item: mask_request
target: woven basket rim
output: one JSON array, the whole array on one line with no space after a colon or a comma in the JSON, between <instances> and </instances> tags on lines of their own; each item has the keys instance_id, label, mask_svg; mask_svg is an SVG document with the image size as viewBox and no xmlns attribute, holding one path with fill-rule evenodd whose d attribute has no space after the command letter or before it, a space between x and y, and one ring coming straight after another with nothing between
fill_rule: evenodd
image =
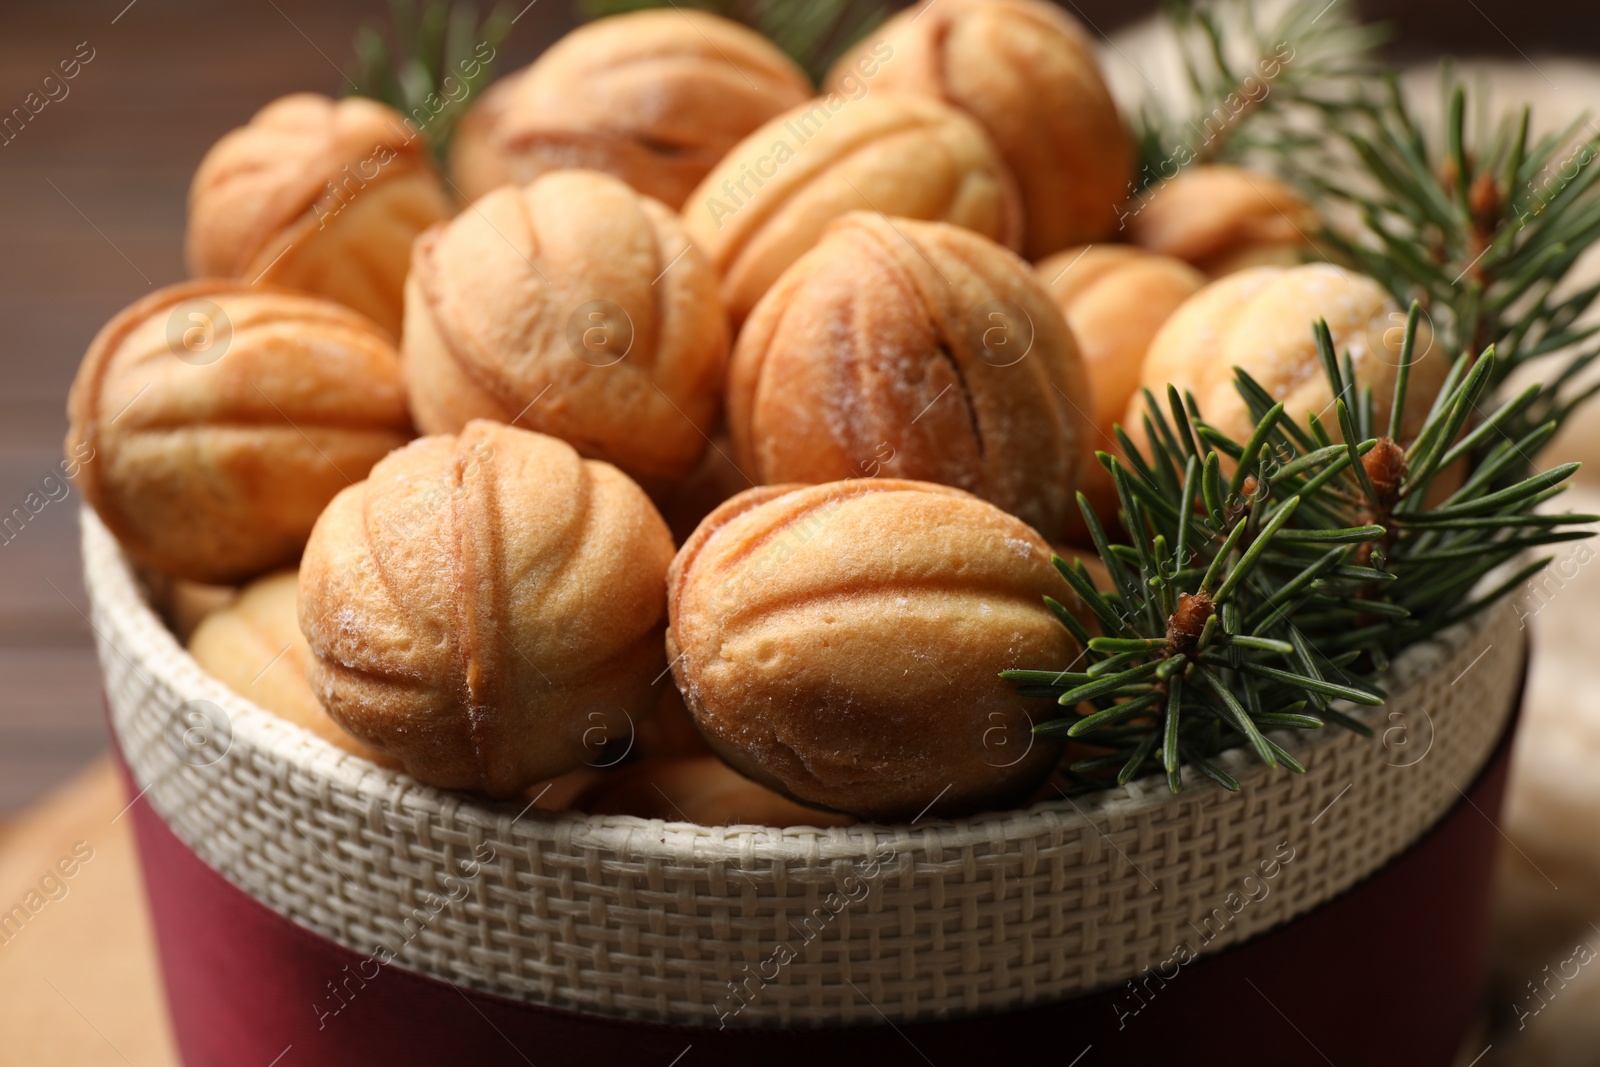
<instances>
[{"instance_id":1,"label":"woven basket rim","mask_svg":"<svg viewBox=\"0 0 1600 1067\"><path fill-rule=\"evenodd\" d=\"M1509 717L1524 650L1508 605L1408 651L1390 674L1387 708L1354 712L1369 723L1420 712L1440 728L1411 750L1339 729L1282 738L1307 768L1304 776L1258 763L1242 749L1222 760L1243 788L1231 793L1199 775L1176 797L1160 776L1097 794L950 820L843 827L708 826L629 816L537 811L434 789L369 763L242 699L203 672L159 619L111 534L85 513L83 554L112 723L142 796L185 844L237 886L316 933L358 951L395 942L396 961L409 969L524 1001L608 1017L716 1027L730 1010L737 1026L812 1027L967 1016L1077 995L1132 979L1195 938L1200 956L1227 949L1293 920L1377 871L1433 827L1487 760ZM208 744L198 765L184 738L194 700L211 701L231 725L230 744ZM799 945L772 982L737 993L776 937ZM445 907L441 893L480 849L494 862L475 867L464 899ZM1259 904L1216 912L1253 879L1278 879Z\"/></svg>"},{"instance_id":2,"label":"woven basket rim","mask_svg":"<svg viewBox=\"0 0 1600 1067\"><path fill-rule=\"evenodd\" d=\"M741 851L752 847L763 854L786 853L799 846L814 848L818 840L858 846L846 850L853 855L887 835L905 831L911 824L856 823L845 827L734 825L712 827L680 820L540 810L539 820L519 821L534 805L520 801L501 801L427 785L400 771L386 769L340 748L233 691L199 665L152 606L147 589L114 536L88 506L80 511L85 559L109 559L115 564L94 574L95 596L142 614L141 627L176 666L172 681L193 700L206 700L220 707L228 717L232 742L288 760L315 777L324 778L368 802L379 801L401 808L448 811L455 819L498 828L510 817L523 832L583 827L589 842L600 848L624 848L642 858L683 858L671 835L685 832L702 839L711 830L739 839ZM938 830L943 840L990 839L1003 827L1016 834L1017 823L1043 818L1056 828L1095 824L1106 816L1129 816L1226 790L1191 766L1185 766L1182 794L1171 794L1164 774L1152 774L1090 794L1039 801L1026 807L994 810L956 818L912 820L919 830ZM1428 674L1430 663L1458 650L1488 627L1493 611L1484 611L1399 654L1383 681L1391 692ZM1247 790L1269 776L1293 772L1261 764L1247 747L1237 747L1213 759ZM1344 733L1331 725L1315 731L1274 730L1267 735L1298 758ZM1335 708L1371 728L1380 720L1385 709L1335 702Z\"/></svg>"}]
</instances>

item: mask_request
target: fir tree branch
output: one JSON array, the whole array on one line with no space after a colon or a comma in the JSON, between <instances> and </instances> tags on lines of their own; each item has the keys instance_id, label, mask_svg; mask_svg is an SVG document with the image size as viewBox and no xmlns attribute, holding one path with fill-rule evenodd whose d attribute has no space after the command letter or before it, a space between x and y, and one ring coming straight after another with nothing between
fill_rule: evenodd
<instances>
[{"instance_id":1,"label":"fir tree branch","mask_svg":"<svg viewBox=\"0 0 1600 1067\"><path fill-rule=\"evenodd\" d=\"M1457 362L1408 452L1387 436L1354 443L1360 429L1379 426L1372 391L1344 388L1355 381L1349 354L1336 353L1325 323L1312 327L1330 390L1356 396L1352 404L1336 401L1338 442L1313 418L1304 426L1241 371L1235 387L1259 420L1243 445L1209 426L1193 397L1170 391L1165 405L1147 393L1147 446L1123 438L1126 460L1101 454L1117 492L1121 537L1114 540L1081 493L1078 504L1113 586L1100 590L1081 564L1055 563L1103 630L1090 635L1063 608L1053 607L1084 648L1070 670L1024 669L1004 674L1031 695L1055 697L1064 714L1035 727L1042 736L1065 736L1104 752L1076 761L1067 772L1072 789L1094 789L1142 772L1164 773L1170 789L1180 789L1185 762L1225 786L1232 780L1212 762L1224 750L1245 746L1266 764L1296 770L1299 763L1267 732L1277 729L1317 729L1326 723L1370 733L1333 702L1382 705L1381 673L1397 653L1493 604L1548 561L1535 561L1484 591L1483 580L1540 548L1588 536L1567 526L1593 517L1536 512L1571 479L1576 463L1513 479L1470 476L1442 505L1423 500L1443 461L1467 458L1530 404L1525 391L1467 431L1468 413L1480 410L1496 359L1492 351ZM1416 359L1418 309L1413 305L1400 356L1403 364ZM1224 466L1240 456L1255 457L1223 480ZM1403 403L1408 386L1402 374L1389 401Z\"/></svg>"},{"instance_id":2,"label":"fir tree branch","mask_svg":"<svg viewBox=\"0 0 1600 1067\"><path fill-rule=\"evenodd\" d=\"M1600 355L1600 327L1584 324L1600 298L1600 284L1574 290L1566 280L1573 264L1600 239L1600 125L1586 117L1558 132L1532 137L1527 107L1491 115L1447 65L1440 76L1448 107L1439 128L1425 133L1393 76L1382 89L1342 108L1321 149L1283 157L1279 170L1306 190L1326 218L1359 217L1361 226L1329 225L1317 240L1337 258L1380 281L1402 302L1421 301L1442 350L1452 355L1495 348L1482 395L1493 394L1506 379L1532 361L1556 359L1543 387L1523 394L1490 425L1478 397L1471 398L1460 422L1475 425L1469 446L1442 434L1451 462L1469 453L1480 463L1503 440L1517 440L1551 419L1560 424L1593 390L1574 391L1574 382ZM1537 451L1527 449L1496 472L1503 482L1518 480L1532 467Z\"/></svg>"},{"instance_id":3,"label":"fir tree branch","mask_svg":"<svg viewBox=\"0 0 1600 1067\"><path fill-rule=\"evenodd\" d=\"M1261 23L1258 6L1245 0L1167 0L1162 9L1182 60L1186 88L1181 100L1167 99L1153 90L1135 103L1134 131L1140 166L1134 184L1139 191L1171 177L1190 164L1213 162L1249 163L1274 158L1317 136L1323 112L1355 96L1357 83L1375 72L1371 52L1388 34L1383 28L1358 24L1347 12L1348 4L1330 4L1323 0L1295 0L1271 23Z\"/></svg>"},{"instance_id":4,"label":"fir tree branch","mask_svg":"<svg viewBox=\"0 0 1600 1067\"><path fill-rule=\"evenodd\" d=\"M396 109L425 140L437 164L443 164L453 132L466 110L494 76L496 51L512 25L513 10L508 3L499 3L481 23L474 4L431 0L419 6L414 0L390 0L388 24L367 24L358 31L353 44L357 65L351 94L371 97Z\"/></svg>"}]
</instances>

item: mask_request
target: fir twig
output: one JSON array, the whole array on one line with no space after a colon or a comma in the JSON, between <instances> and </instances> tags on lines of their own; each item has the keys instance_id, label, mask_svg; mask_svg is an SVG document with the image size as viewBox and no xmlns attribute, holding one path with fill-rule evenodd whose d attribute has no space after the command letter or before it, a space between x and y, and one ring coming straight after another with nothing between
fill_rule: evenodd
<instances>
[{"instance_id":1,"label":"fir twig","mask_svg":"<svg viewBox=\"0 0 1600 1067\"><path fill-rule=\"evenodd\" d=\"M1341 6L1321 0L1294 0L1271 22L1262 22L1258 6L1245 0L1166 0L1162 8L1182 59L1186 83L1181 100L1166 99L1152 91L1137 103L1134 127L1140 165L1133 187L1140 190L1172 177L1192 163L1221 162L1244 163L1277 157L1320 135L1311 119L1355 96L1358 83L1373 73L1372 49L1387 36L1385 29L1356 23Z\"/></svg>"},{"instance_id":2,"label":"fir twig","mask_svg":"<svg viewBox=\"0 0 1600 1067\"><path fill-rule=\"evenodd\" d=\"M458 122L483 87L493 79L497 51L513 21L513 7L501 2L480 22L475 4L434 0L419 5L413 0L390 0L388 24L367 24L357 32L354 42L356 69L351 94L370 97L393 107L425 139L436 162L442 164Z\"/></svg>"},{"instance_id":3,"label":"fir twig","mask_svg":"<svg viewBox=\"0 0 1600 1067\"><path fill-rule=\"evenodd\" d=\"M1478 426L1469 444L1441 435L1452 461L1470 452L1480 467L1488 451L1553 419L1559 423L1593 392L1574 388L1578 377L1600 357L1599 328L1588 323L1600 285L1575 288L1565 281L1575 262L1600 239L1600 125L1586 116L1564 129L1534 138L1527 107L1492 115L1482 94L1472 95L1447 64L1440 78L1447 105L1440 128L1425 133L1394 77L1328 116L1327 136L1312 150L1283 156L1279 170L1306 190L1326 218L1360 218L1361 225L1329 225L1318 244L1349 265L1377 279L1402 302L1420 301L1442 353L1449 358L1494 347L1481 395L1492 395L1507 378L1532 361L1560 357L1542 387L1524 395L1490 427L1477 396L1458 422ZM1533 466L1534 453L1525 449L1495 472L1502 485L1518 480Z\"/></svg>"},{"instance_id":4,"label":"fir twig","mask_svg":"<svg viewBox=\"0 0 1600 1067\"><path fill-rule=\"evenodd\" d=\"M1092 636L1054 601L1052 608L1084 646L1081 661L1068 671L1033 669L1005 672L1031 695L1055 697L1065 714L1036 727L1041 735L1070 737L1103 753L1075 761L1068 773L1079 790L1148 771L1163 772L1171 790L1181 789L1184 763L1231 789L1238 784L1213 761L1224 750L1247 746L1267 765L1302 769L1269 731L1320 728L1325 722L1370 733L1333 703L1382 704L1381 671L1401 650L1491 605L1548 561L1535 561L1482 593L1482 579L1533 550L1587 535L1564 527L1593 517L1536 513L1577 470L1571 463L1512 481L1500 477L1468 478L1441 504L1428 506L1423 499L1445 461L1463 458L1529 404L1526 392L1484 415L1479 429L1463 433L1469 412L1481 411L1495 355L1459 362L1408 451L1387 435L1356 442L1361 429L1380 426L1371 389L1354 390L1353 361L1335 351L1325 323L1313 327L1329 389L1353 399L1334 403L1339 442L1314 418L1304 427L1241 371L1235 384L1258 420L1247 442L1236 442L1207 424L1195 400L1170 391L1165 405L1147 393L1147 446L1123 438L1126 460L1100 455L1117 491L1122 538L1115 541L1083 496L1078 499L1089 532L1113 582L1111 590L1098 589L1082 564L1055 563L1102 629ZM1399 358L1413 361L1417 339L1415 305ZM1389 403L1403 403L1408 386L1402 374Z\"/></svg>"}]
</instances>

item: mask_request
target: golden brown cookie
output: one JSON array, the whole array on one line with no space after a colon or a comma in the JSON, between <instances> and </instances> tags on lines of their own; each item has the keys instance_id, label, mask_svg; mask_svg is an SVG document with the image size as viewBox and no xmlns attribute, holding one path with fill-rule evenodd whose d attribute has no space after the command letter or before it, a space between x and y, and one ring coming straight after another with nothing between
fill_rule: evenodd
<instances>
[{"instance_id":1,"label":"golden brown cookie","mask_svg":"<svg viewBox=\"0 0 1600 1067\"><path fill-rule=\"evenodd\" d=\"M575 810L574 801L608 777L609 771L584 765L574 770L544 781L534 783L526 788L521 795L534 810L558 812Z\"/></svg>"},{"instance_id":2,"label":"golden brown cookie","mask_svg":"<svg viewBox=\"0 0 1600 1067\"><path fill-rule=\"evenodd\" d=\"M362 312L396 338L400 331L403 286L412 240L427 227L449 215L449 204L418 130L393 109L363 97L350 97L337 101L315 94L300 93L280 98L256 114L247 125L225 135L204 157L190 187L186 254L191 273L283 286L329 298Z\"/></svg>"},{"instance_id":3,"label":"golden brown cookie","mask_svg":"<svg viewBox=\"0 0 1600 1067\"><path fill-rule=\"evenodd\" d=\"M1132 146L1089 41L1077 20L1057 5L1039 0L929 0L897 14L838 61L826 80L827 88L846 93L863 83L872 91L908 92L941 99L974 116L992 138L1017 181L1027 226L1022 251L1033 260L1072 244L1100 240L1114 231L1133 165Z\"/></svg>"},{"instance_id":4,"label":"golden brown cookie","mask_svg":"<svg viewBox=\"0 0 1600 1067\"><path fill-rule=\"evenodd\" d=\"M692 9L635 12L596 20L566 35L530 66L496 82L463 119L452 144L450 170L460 191L473 200L506 183L524 184L552 170L581 168L607 172L676 210L709 171L743 136L812 95L808 78L787 56L760 35L730 20Z\"/></svg>"},{"instance_id":5,"label":"golden brown cookie","mask_svg":"<svg viewBox=\"0 0 1600 1067\"><path fill-rule=\"evenodd\" d=\"M833 827L849 825L855 821L848 816L803 805L738 773L712 754L695 757L646 761L604 775L571 803L572 808L596 815L624 815L709 826L753 825L785 828L795 826Z\"/></svg>"},{"instance_id":6,"label":"golden brown cookie","mask_svg":"<svg viewBox=\"0 0 1600 1067\"><path fill-rule=\"evenodd\" d=\"M560 440L491 422L473 421L460 434L423 438L376 465L369 479L339 494L319 519L300 567L300 621L313 657L308 673L317 695L334 720L367 744L400 760L411 775L429 784L507 797L595 758L594 729L618 738L653 708L662 671L663 579L674 547L664 523L641 489L609 464L587 461Z\"/></svg>"},{"instance_id":7,"label":"golden brown cookie","mask_svg":"<svg viewBox=\"0 0 1600 1067\"><path fill-rule=\"evenodd\" d=\"M1123 418L1139 389L1141 369L1150 341L1173 311L1207 283L1204 275L1181 261L1151 253L1133 246L1104 244L1068 249L1039 263L1035 269L1071 329L1081 355L1093 404L1094 432L1086 441L1077 481L1104 524L1114 524L1117 505L1111 477L1095 457L1096 452L1120 453L1113 429ZM1070 518L1081 523L1081 516L1075 513Z\"/></svg>"},{"instance_id":8,"label":"golden brown cookie","mask_svg":"<svg viewBox=\"0 0 1600 1067\"><path fill-rule=\"evenodd\" d=\"M684 225L722 278L722 291L731 318L740 323L777 277L818 241L829 222L848 211L866 210L913 219L943 221L967 228L1015 249L1021 246L1023 219L1015 181L984 130L967 114L928 97L875 91L851 98L836 92L804 104L772 120L739 142L683 204Z\"/></svg>"},{"instance_id":9,"label":"golden brown cookie","mask_svg":"<svg viewBox=\"0 0 1600 1067\"><path fill-rule=\"evenodd\" d=\"M1254 430L1254 421L1235 386L1235 367L1244 368L1276 399L1286 403L1286 415L1302 422L1314 414L1337 439L1339 428L1331 390L1315 346L1312 324L1326 318L1337 353L1349 352L1358 383L1371 389L1378 425L1387 425L1400 358L1406 316L1382 287L1370 278L1324 263L1288 268L1267 266L1246 269L1210 283L1175 310L1151 342L1142 368L1142 386L1164 399L1168 383L1194 395L1206 422L1241 442ZM1420 429L1449 369L1449 360L1425 322L1419 324L1401 429L1401 442L1410 441ZM1133 396L1123 422L1135 440L1143 440L1136 429L1145 410L1142 396Z\"/></svg>"},{"instance_id":10,"label":"golden brown cookie","mask_svg":"<svg viewBox=\"0 0 1600 1067\"><path fill-rule=\"evenodd\" d=\"M1027 525L969 494L943 486L891 479L859 479L816 486L771 486L742 492L709 516L674 560L669 577L668 654L687 705L711 748L741 772L804 803L881 821L965 813L1024 800L1056 761L1060 744L1031 734L1032 723L1054 714L1050 701L1023 697L998 672L1072 662L1076 643L1041 601L1046 593L1068 603L1072 594L1050 563L1050 549Z\"/></svg>"},{"instance_id":11,"label":"golden brown cookie","mask_svg":"<svg viewBox=\"0 0 1600 1067\"><path fill-rule=\"evenodd\" d=\"M411 436L396 352L382 330L346 307L321 299L220 279L174 285L149 295L118 314L98 333L80 367L70 395L66 452L81 461L77 482L85 497L133 558L167 573L200 582L231 584L294 561L324 505L342 488L364 477L374 463Z\"/></svg>"},{"instance_id":12,"label":"golden brown cookie","mask_svg":"<svg viewBox=\"0 0 1600 1067\"><path fill-rule=\"evenodd\" d=\"M141 575L150 603L180 642L186 643L201 623L212 614L230 605L237 597L240 589L227 585L214 585L173 578L158 571L145 568Z\"/></svg>"},{"instance_id":13,"label":"golden brown cookie","mask_svg":"<svg viewBox=\"0 0 1600 1067\"><path fill-rule=\"evenodd\" d=\"M820 243L785 273L757 306L741 333L729 374L728 424L740 466L760 483L825 482L857 477L911 478L964 488L1025 520L1047 536L1059 536L1073 510L1074 479L1090 434L1091 402L1071 332L1026 263L993 242L955 226L852 213L833 223Z\"/></svg>"},{"instance_id":14,"label":"golden brown cookie","mask_svg":"<svg viewBox=\"0 0 1600 1067\"><path fill-rule=\"evenodd\" d=\"M296 609L298 574L291 569L263 577L246 586L231 604L207 616L189 639L188 650L202 668L240 696L344 750L386 766L399 766L396 762L368 748L338 726L326 713L306 678L309 651L298 624Z\"/></svg>"},{"instance_id":15,"label":"golden brown cookie","mask_svg":"<svg viewBox=\"0 0 1600 1067\"><path fill-rule=\"evenodd\" d=\"M1271 175L1226 165L1197 165L1143 192L1124 204L1127 238L1151 251L1187 261L1214 279L1249 267L1266 265L1291 266L1302 262L1314 253L1314 237L1321 224L1315 212L1293 188Z\"/></svg>"},{"instance_id":16,"label":"golden brown cookie","mask_svg":"<svg viewBox=\"0 0 1600 1067\"><path fill-rule=\"evenodd\" d=\"M588 457L604 459L645 480L675 480L689 473L701 457L719 411L729 341L715 276L670 211L616 179L590 170L551 173L524 187L502 187L450 223L427 232L416 242L402 349L412 410L423 433L453 433L474 418L493 419L562 438Z\"/></svg>"}]
</instances>

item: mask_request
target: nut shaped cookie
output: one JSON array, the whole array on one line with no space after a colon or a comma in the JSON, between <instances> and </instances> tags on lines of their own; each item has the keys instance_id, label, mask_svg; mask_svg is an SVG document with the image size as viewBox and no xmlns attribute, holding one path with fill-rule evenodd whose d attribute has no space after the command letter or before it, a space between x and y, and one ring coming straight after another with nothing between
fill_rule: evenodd
<instances>
[{"instance_id":1,"label":"nut shaped cookie","mask_svg":"<svg viewBox=\"0 0 1600 1067\"><path fill-rule=\"evenodd\" d=\"M1027 797L1054 765L1061 746L1031 733L1033 723L1053 714L1051 702L1022 696L998 672L1017 666L1072 662L1077 644L1042 602L1046 593L1068 603L1071 596L1042 539L1019 520L958 489L895 479L861 479L816 486L771 486L745 491L712 513L680 551L670 571L668 653L687 706L713 749L741 773L806 803L880 821L910 820L919 814L954 815L1013 803Z\"/></svg>"},{"instance_id":2,"label":"nut shaped cookie","mask_svg":"<svg viewBox=\"0 0 1600 1067\"><path fill-rule=\"evenodd\" d=\"M582 459L571 447L551 437L477 420L457 435L425 437L382 461L367 480L340 493L319 520L301 564L299 618L313 656L308 676L330 716L364 743L401 761L409 773L428 784L510 797L533 782L564 773L595 757L590 730L621 738L655 706L663 659L664 577L674 547L665 525L641 489L609 464Z\"/></svg>"},{"instance_id":3,"label":"nut shaped cookie","mask_svg":"<svg viewBox=\"0 0 1600 1067\"><path fill-rule=\"evenodd\" d=\"M1066 320L1080 351L1093 405L1094 432L1087 438L1077 482L1104 523L1112 521L1117 505L1111 477L1094 454L1120 452L1114 429L1139 391L1142 366L1151 341L1172 312L1207 283L1204 275L1184 262L1126 245L1107 244L1067 249L1038 263L1035 271Z\"/></svg>"},{"instance_id":4,"label":"nut shaped cookie","mask_svg":"<svg viewBox=\"0 0 1600 1067\"><path fill-rule=\"evenodd\" d=\"M1038 0L927 0L894 16L838 61L826 80L827 88L844 91L860 81L872 91L908 92L944 100L976 118L995 143L1018 183L1026 224L1022 253L1033 260L1073 244L1100 240L1112 234L1133 168L1133 148L1090 42L1077 20L1056 4Z\"/></svg>"},{"instance_id":5,"label":"nut shaped cookie","mask_svg":"<svg viewBox=\"0 0 1600 1067\"><path fill-rule=\"evenodd\" d=\"M1091 404L1073 335L1026 263L1005 249L960 227L853 213L832 224L821 242L790 269L757 307L741 333L729 374L729 426L739 464L753 479L766 484L885 476L938 482L967 490L1024 519L1047 537L1057 537L1074 511L1073 485L1091 434Z\"/></svg>"},{"instance_id":6,"label":"nut shaped cookie","mask_svg":"<svg viewBox=\"0 0 1600 1067\"><path fill-rule=\"evenodd\" d=\"M450 223L425 233L415 244L402 349L412 411L423 433L455 433L473 418L493 419L562 438L586 456L607 460L642 480L675 480L689 474L701 457L720 410L729 340L716 277L670 211L616 179L594 171L560 171L522 187L502 187Z\"/></svg>"},{"instance_id":7,"label":"nut shaped cookie","mask_svg":"<svg viewBox=\"0 0 1600 1067\"><path fill-rule=\"evenodd\" d=\"M776 827L849 825L853 820L838 813L807 807L738 773L714 755L703 755L672 759L648 759L603 776L574 801L572 807L596 815L618 814L673 822L686 821L705 826L758 825Z\"/></svg>"},{"instance_id":8,"label":"nut shaped cookie","mask_svg":"<svg viewBox=\"0 0 1600 1067\"><path fill-rule=\"evenodd\" d=\"M1233 166L1216 164L1194 166L1142 193L1125 204L1127 239L1153 252L1187 261L1213 279L1254 266L1294 266L1314 252L1313 237L1321 224L1315 212L1293 188L1274 176Z\"/></svg>"},{"instance_id":9,"label":"nut shaped cookie","mask_svg":"<svg viewBox=\"0 0 1600 1067\"><path fill-rule=\"evenodd\" d=\"M78 486L132 558L172 575L200 582L232 584L295 561L319 513L340 489L365 476L373 464L412 436L397 355L384 331L348 308L326 300L224 279L179 284L154 292L118 314L97 334L77 373L69 399L66 453L79 461Z\"/></svg>"},{"instance_id":10,"label":"nut shaped cookie","mask_svg":"<svg viewBox=\"0 0 1600 1067\"><path fill-rule=\"evenodd\" d=\"M772 43L739 23L702 11L685 9L640 11L594 20L563 37L530 66L495 82L462 120L452 141L450 169L457 187L471 201L506 183L525 184L554 169L603 170L676 210L709 171L744 135L813 95L808 77Z\"/></svg>"},{"instance_id":11,"label":"nut shaped cookie","mask_svg":"<svg viewBox=\"0 0 1600 1067\"><path fill-rule=\"evenodd\" d=\"M818 241L829 222L847 212L865 210L896 217L947 222L975 231L1013 249L1021 248L1023 218L1015 181L989 137L970 116L934 98L877 91L849 98L836 92L798 106L761 127L734 147L685 202L682 213L686 229L719 273L728 314L739 324L778 277Z\"/></svg>"},{"instance_id":12,"label":"nut shaped cookie","mask_svg":"<svg viewBox=\"0 0 1600 1067\"><path fill-rule=\"evenodd\" d=\"M188 643L188 650L200 666L239 695L345 751L387 766L398 766L396 762L364 745L333 722L315 695L305 674L310 652L299 627L297 613L298 573L291 570L269 574L247 585L233 602L209 615L198 625Z\"/></svg>"},{"instance_id":13,"label":"nut shaped cookie","mask_svg":"<svg viewBox=\"0 0 1600 1067\"><path fill-rule=\"evenodd\" d=\"M313 293L352 307L398 338L410 245L419 233L450 214L450 205L419 132L391 108L359 96L336 101L316 94L300 93L280 98L256 114L247 125L228 133L207 153L194 177L189 194L186 254L192 275L231 277Z\"/></svg>"},{"instance_id":14,"label":"nut shaped cookie","mask_svg":"<svg viewBox=\"0 0 1600 1067\"><path fill-rule=\"evenodd\" d=\"M1142 370L1142 385L1163 398L1168 383L1193 394L1206 421L1236 440L1245 441L1255 427L1247 406L1235 387L1235 368L1243 368L1298 420L1317 414L1332 435L1339 432L1331 391L1313 339L1313 323L1326 318L1337 353L1350 353L1357 383L1372 390L1377 424L1386 425L1398 372L1406 317L1385 290L1370 278L1325 263L1288 268L1269 266L1246 269L1210 283L1173 311L1150 344ZM1410 442L1418 432L1448 372L1450 362L1425 322L1419 324L1401 425L1401 443ZM1136 441L1141 439L1142 396L1133 396L1123 422Z\"/></svg>"}]
</instances>

